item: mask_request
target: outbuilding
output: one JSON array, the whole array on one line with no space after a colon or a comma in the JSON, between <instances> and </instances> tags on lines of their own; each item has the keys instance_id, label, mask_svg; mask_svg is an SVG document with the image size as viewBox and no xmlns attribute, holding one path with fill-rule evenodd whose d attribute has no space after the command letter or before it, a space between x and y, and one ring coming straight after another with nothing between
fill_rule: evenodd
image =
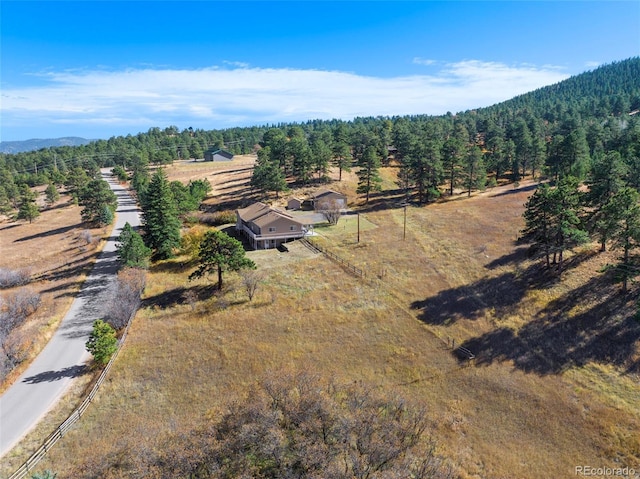
<instances>
[{"instance_id":1,"label":"outbuilding","mask_svg":"<svg viewBox=\"0 0 640 479\"><path fill-rule=\"evenodd\" d=\"M331 190L323 190L313 195L312 198L313 209L316 211L331 210L344 210L347 206L347 198L344 194Z\"/></svg>"},{"instance_id":2,"label":"outbuilding","mask_svg":"<svg viewBox=\"0 0 640 479\"><path fill-rule=\"evenodd\" d=\"M233 160L234 154L226 150L218 148L210 148L204 152L204 161L229 161Z\"/></svg>"}]
</instances>

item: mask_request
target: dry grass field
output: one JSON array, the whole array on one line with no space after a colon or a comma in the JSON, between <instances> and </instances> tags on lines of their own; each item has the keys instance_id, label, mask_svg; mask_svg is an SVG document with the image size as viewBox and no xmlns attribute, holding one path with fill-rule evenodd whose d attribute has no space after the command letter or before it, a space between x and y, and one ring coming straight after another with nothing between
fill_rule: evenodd
<instances>
[{"instance_id":1,"label":"dry grass field","mask_svg":"<svg viewBox=\"0 0 640 479\"><path fill-rule=\"evenodd\" d=\"M25 268L30 272L31 280L26 287L41 296L41 303L36 313L29 317L21 329L24 340L24 353L26 360L0 384L0 393L28 366L28 359L34 356L46 343L70 306L74 296L81 286L101 247L101 242L107 233L103 228L89 229L82 223L80 215L81 207L70 204L68 196L62 195L61 199L50 208L43 209L40 215L32 224L22 221L12 222L5 218L0 221L0 268L11 270ZM1 294L11 294L15 288L2 290Z\"/></svg>"},{"instance_id":2,"label":"dry grass field","mask_svg":"<svg viewBox=\"0 0 640 479\"><path fill-rule=\"evenodd\" d=\"M243 398L265 376L304 369L342 382L358 381L423 404L432 420L439 453L449 458L460 478L510 478L575 477L575 465L640 468L640 325L635 319L637 292L622 297L606 273L598 272L613 256L595 254L596 245L572 254L562 281L547 276L516 242L524 204L534 185L529 182L494 189L468 197L462 195L426 206L406 207L406 236L404 240L405 209L399 206L403 193L394 185L395 167L384 168L385 189L365 205L355 195L355 174L345 174L337 188L350 193L350 204L360 211L360 242L355 217L342 218L336 226L317 228L317 242L366 271L365 279L351 276L336 263L293 242L288 253L265 251L248 252L266 278L250 303L237 275L227 274L225 291L214 295L209 281L188 282L193 267L185 256L157 264L150 271L143 306L136 317L126 344L97 399L82 419L48 455L38 468L56 470L60 477L83 477L103 464L111 464L111 477L135 477L137 464L173 438L220 416L234 400ZM209 178L214 192L206 202L207 211L228 210L260 197L248 190L251 157L235 163L181 164L168 169L171 180ZM459 360L450 348L453 342L467 347L477 356L472 362Z\"/></svg>"}]
</instances>

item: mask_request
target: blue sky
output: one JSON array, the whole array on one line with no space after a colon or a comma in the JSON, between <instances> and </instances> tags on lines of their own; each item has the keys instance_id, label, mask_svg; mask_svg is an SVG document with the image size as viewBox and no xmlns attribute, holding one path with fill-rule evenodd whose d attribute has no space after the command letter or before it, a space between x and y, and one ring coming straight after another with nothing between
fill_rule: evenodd
<instances>
[{"instance_id":1,"label":"blue sky","mask_svg":"<svg viewBox=\"0 0 640 479\"><path fill-rule=\"evenodd\" d=\"M170 126L214 129L270 123L376 115L439 114L487 106L614 61L640 55L640 1L513 1L313 2L112 1L44 2L2 0L0 4L0 139L7 141L65 136L103 138Z\"/></svg>"}]
</instances>

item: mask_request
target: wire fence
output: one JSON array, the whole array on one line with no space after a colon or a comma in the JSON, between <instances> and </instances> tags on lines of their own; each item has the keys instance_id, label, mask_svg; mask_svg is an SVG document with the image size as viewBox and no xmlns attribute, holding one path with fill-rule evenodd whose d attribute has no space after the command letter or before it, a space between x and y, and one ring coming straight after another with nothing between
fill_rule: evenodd
<instances>
[{"instance_id":1,"label":"wire fence","mask_svg":"<svg viewBox=\"0 0 640 479\"><path fill-rule=\"evenodd\" d=\"M129 318L118 345L118 348L109 361L101 373L88 395L82 402L56 430L50 435L47 438L43 443L25 462L22 466L11 475L8 479L21 479L25 477L32 471L48 452L81 417L95 397L100 387L105 380L107 375L118 355L128 333L129 328L135 315L135 310Z\"/></svg>"},{"instance_id":2,"label":"wire fence","mask_svg":"<svg viewBox=\"0 0 640 479\"><path fill-rule=\"evenodd\" d=\"M308 238L305 238L301 240L309 247L323 254L341 265L344 269L358 277L363 278L365 277L365 271L355 266L346 260L324 247L323 247L316 242Z\"/></svg>"}]
</instances>

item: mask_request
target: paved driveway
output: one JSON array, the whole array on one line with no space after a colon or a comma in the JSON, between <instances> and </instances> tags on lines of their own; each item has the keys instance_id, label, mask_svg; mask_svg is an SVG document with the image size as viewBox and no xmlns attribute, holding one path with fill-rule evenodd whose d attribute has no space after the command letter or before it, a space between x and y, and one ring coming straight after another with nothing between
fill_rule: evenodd
<instances>
[{"instance_id":1,"label":"paved driveway","mask_svg":"<svg viewBox=\"0 0 640 479\"><path fill-rule=\"evenodd\" d=\"M118 205L115 226L109 239L70 309L47 345L24 373L0 398L0 458L10 451L38 422L57 402L69 387L73 379L84 372L86 362L91 356L85 349L85 343L91 331L93 320L102 318L105 308L108 288L114 281L118 266L116 255L115 241L125 223L129 222L134 227L140 224L140 213L135 202L128 192L111 177L108 169L102 169L103 179L108 181L118 200Z\"/></svg>"}]
</instances>

